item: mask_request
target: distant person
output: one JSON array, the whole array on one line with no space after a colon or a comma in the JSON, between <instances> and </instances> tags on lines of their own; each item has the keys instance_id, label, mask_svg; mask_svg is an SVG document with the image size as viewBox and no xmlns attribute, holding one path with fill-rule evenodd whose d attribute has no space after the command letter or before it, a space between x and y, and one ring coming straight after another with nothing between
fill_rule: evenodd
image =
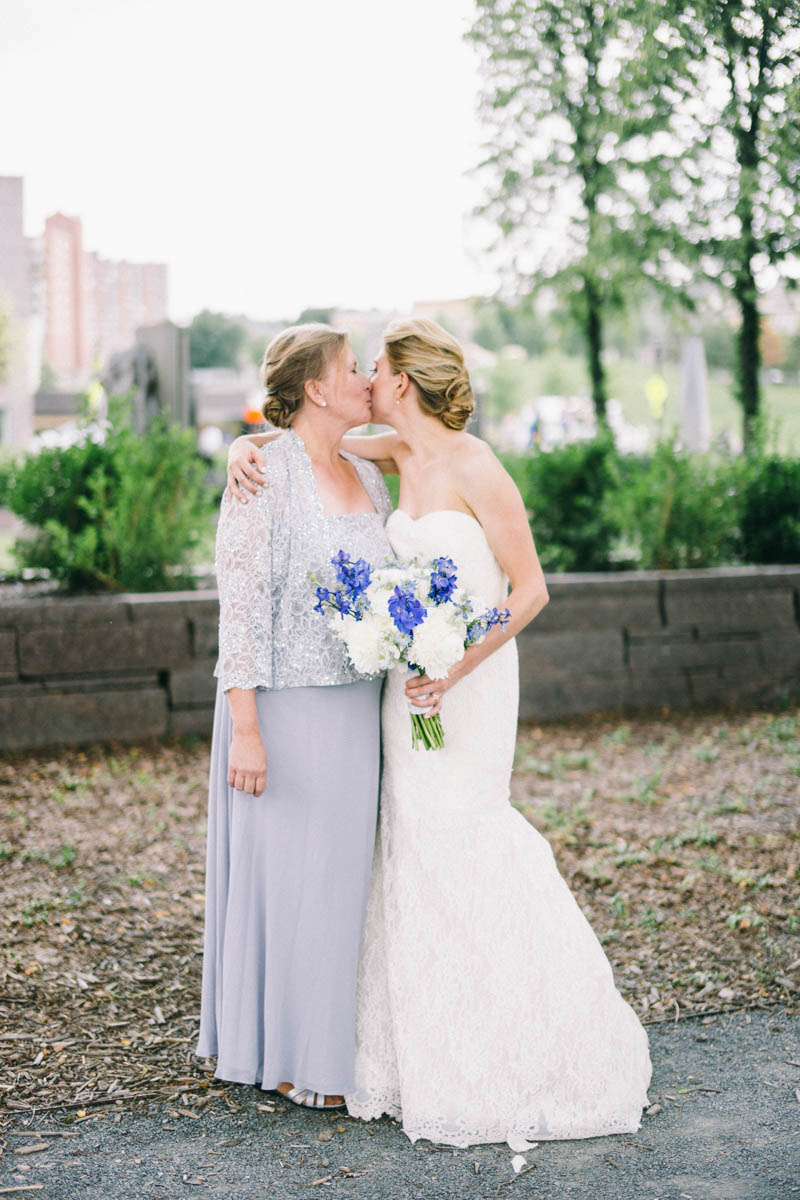
<instances>
[{"instance_id":1,"label":"distant person","mask_svg":"<svg viewBox=\"0 0 800 1200\"><path fill-rule=\"evenodd\" d=\"M647 1034L617 989L604 951L557 869L549 843L508 802L518 717L518 664L514 637L547 603L547 591L520 494L487 444L463 431L474 403L462 351L456 340L430 320L392 322L372 377L372 419L395 430L378 436L344 438L343 446L400 476L400 506L387 520L388 537L400 561L450 556L458 567L458 583L490 605L509 608L510 621L470 647L444 680L388 672L382 704L383 764L380 829L362 949L358 996L355 1088L346 1096L350 1114L367 1119L386 1113L401 1121L407 1136L457 1146L508 1141L519 1149L529 1140L581 1138L638 1130L651 1074ZM268 457L245 440L232 446L228 483L235 496L281 492L284 484ZM406 700L443 716L445 748L430 752L412 749Z\"/></svg>"}]
</instances>

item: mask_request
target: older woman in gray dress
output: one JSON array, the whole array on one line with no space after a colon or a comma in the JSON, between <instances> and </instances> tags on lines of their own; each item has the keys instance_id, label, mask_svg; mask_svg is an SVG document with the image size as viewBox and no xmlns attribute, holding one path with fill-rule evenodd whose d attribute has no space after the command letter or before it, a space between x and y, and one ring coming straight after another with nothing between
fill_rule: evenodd
<instances>
[{"instance_id":1,"label":"older woman in gray dress","mask_svg":"<svg viewBox=\"0 0 800 1200\"><path fill-rule=\"evenodd\" d=\"M339 449L345 430L370 419L370 389L344 334L321 324L288 328L268 346L262 369L268 420L286 431L265 449L270 479L280 485L262 489L244 505L224 499L217 533L217 571L220 599L219 677L210 771L205 934L199 1056L217 1055L217 1077L280 1091L296 1102L316 1107L338 1106L354 1087L355 993L359 949L374 845L379 779L379 709L381 681L357 675L326 620L314 612L309 572L324 570L338 550L379 563L392 554L382 526L392 506L378 468Z\"/></svg>"}]
</instances>

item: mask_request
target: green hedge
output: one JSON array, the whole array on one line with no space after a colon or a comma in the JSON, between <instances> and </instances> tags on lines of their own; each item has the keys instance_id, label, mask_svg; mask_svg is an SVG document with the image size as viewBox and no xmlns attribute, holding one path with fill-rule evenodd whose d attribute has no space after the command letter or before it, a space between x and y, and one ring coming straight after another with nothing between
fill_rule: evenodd
<instances>
[{"instance_id":1,"label":"green hedge","mask_svg":"<svg viewBox=\"0 0 800 1200\"><path fill-rule=\"evenodd\" d=\"M697 568L736 564L800 563L800 460L784 459L763 450L740 458L684 454L663 441L649 456L620 455L608 437L546 451L536 451L524 456L502 456L523 495L543 566L550 571L578 571Z\"/></svg>"},{"instance_id":2,"label":"green hedge","mask_svg":"<svg viewBox=\"0 0 800 1200\"><path fill-rule=\"evenodd\" d=\"M110 401L108 427L101 435L85 413L81 439L68 447L48 448L5 463L0 474L0 502L22 518L33 532L15 543L13 553L20 567L44 570L70 591L158 591L193 586L188 562L192 551L208 528L213 501L206 487L206 466L197 454L195 435L159 420L143 437L132 430L129 403L117 399Z\"/></svg>"}]
</instances>

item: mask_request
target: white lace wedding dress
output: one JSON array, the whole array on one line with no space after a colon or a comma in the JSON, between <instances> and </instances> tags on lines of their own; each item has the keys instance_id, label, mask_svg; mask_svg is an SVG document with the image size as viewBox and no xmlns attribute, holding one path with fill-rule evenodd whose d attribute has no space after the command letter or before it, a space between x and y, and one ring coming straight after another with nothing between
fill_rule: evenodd
<instances>
[{"instance_id":1,"label":"white lace wedding dress","mask_svg":"<svg viewBox=\"0 0 800 1200\"><path fill-rule=\"evenodd\" d=\"M638 1130L651 1074L647 1036L634 1012L616 990L609 962L556 866L549 843L508 802L517 723L518 679L516 644L510 640L445 695L442 713L446 747L439 751L412 750L404 673L392 671L385 684L382 717L384 759L380 827L362 948L357 1006L356 1092L346 1097L350 1115L368 1119L386 1113L400 1120L408 1136L456 1146L506 1141L519 1150L526 1140L583 1138ZM490 604L503 605L508 584L477 521L462 513L441 509L415 520L399 509L388 518L387 531L398 558L449 556L457 563L460 583Z\"/></svg>"}]
</instances>

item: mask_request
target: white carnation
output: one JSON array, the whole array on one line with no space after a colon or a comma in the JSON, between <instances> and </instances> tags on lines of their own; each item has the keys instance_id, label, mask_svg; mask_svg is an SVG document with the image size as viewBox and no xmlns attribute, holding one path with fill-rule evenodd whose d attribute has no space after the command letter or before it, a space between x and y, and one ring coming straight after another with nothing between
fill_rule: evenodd
<instances>
[{"instance_id":1,"label":"white carnation","mask_svg":"<svg viewBox=\"0 0 800 1200\"><path fill-rule=\"evenodd\" d=\"M401 658L401 650L392 636L392 623L376 613L367 612L360 621L348 616L343 619L340 629L352 664L360 674L377 675Z\"/></svg>"},{"instance_id":2,"label":"white carnation","mask_svg":"<svg viewBox=\"0 0 800 1200\"><path fill-rule=\"evenodd\" d=\"M424 668L427 675L433 679L444 678L452 666L463 657L466 632L466 624L451 603L428 607L428 614L423 623L414 630L413 643L409 653L415 664Z\"/></svg>"},{"instance_id":3,"label":"white carnation","mask_svg":"<svg viewBox=\"0 0 800 1200\"><path fill-rule=\"evenodd\" d=\"M388 603L393 593L395 584L388 585L378 584L376 585L371 585L368 591L368 597L370 605L370 609L379 617L391 620L388 609Z\"/></svg>"}]
</instances>

